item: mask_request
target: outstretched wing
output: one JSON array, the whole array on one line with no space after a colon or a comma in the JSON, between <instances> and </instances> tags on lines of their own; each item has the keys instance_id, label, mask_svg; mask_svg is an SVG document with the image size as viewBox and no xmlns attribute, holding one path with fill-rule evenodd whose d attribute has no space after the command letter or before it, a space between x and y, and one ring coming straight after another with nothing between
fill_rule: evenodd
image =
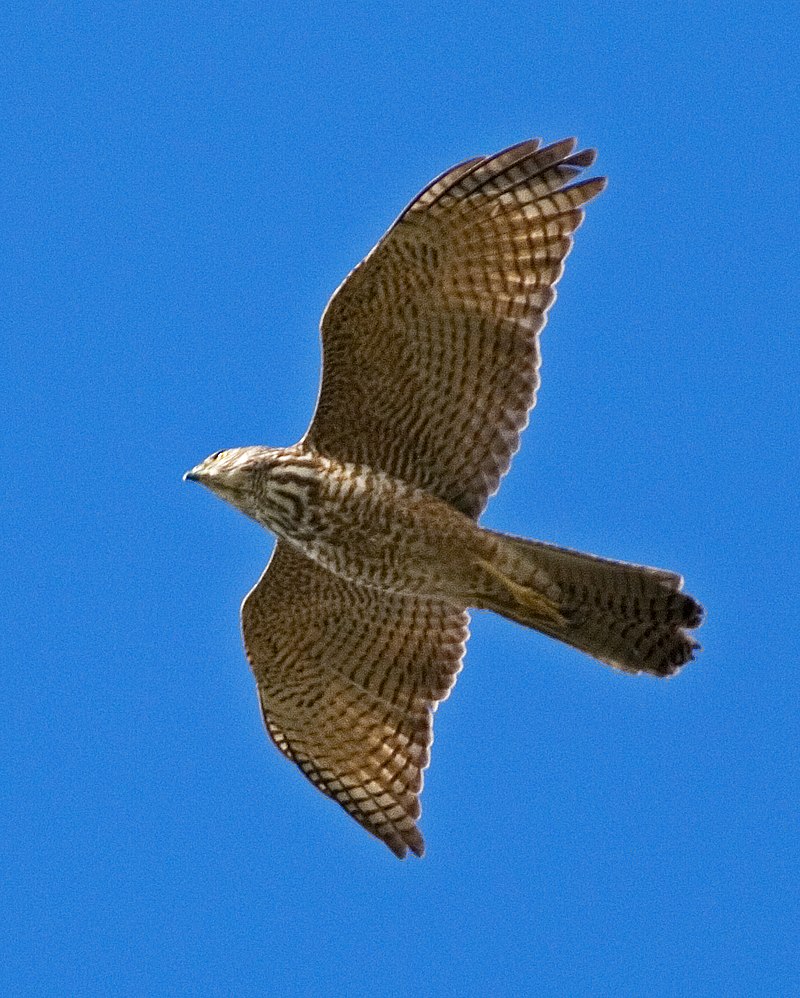
<instances>
[{"instance_id":1,"label":"outstretched wing","mask_svg":"<svg viewBox=\"0 0 800 998\"><path fill-rule=\"evenodd\" d=\"M432 742L432 712L450 692L461 665L468 633L466 611L435 600L392 595L352 584L328 572L283 542L278 542L271 562L242 605L242 623L246 653L254 673L266 728L276 745L324 793L329 796L402 859L409 850L421 856L425 845L415 822L420 814L419 796Z\"/></svg>"},{"instance_id":2,"label":"outstretched wing","mask_svg":"<svg viewBox=\"0 0 800 998\"><path fill-rule=\"evenodd\" d=\"M569 139L541 149L533 139L488 158L468 161L442 175L418 195L372 251L335 292L322 318L323 374L318 405L305 441L335 459L366 464L407 480L438 495L472 517L478 516L509 466L538 389L539 337L576 230L583 218L582 206L604 189L604 178L570 183L595 157L593 149L574 153L575 140Z\"/></svg>"}]
</instances>

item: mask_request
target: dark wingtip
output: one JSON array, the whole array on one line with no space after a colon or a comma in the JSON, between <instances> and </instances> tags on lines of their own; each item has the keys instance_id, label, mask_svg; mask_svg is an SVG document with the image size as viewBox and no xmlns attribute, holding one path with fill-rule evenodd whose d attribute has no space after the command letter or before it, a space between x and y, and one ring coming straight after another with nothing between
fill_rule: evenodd
<instances>
[{"instance_id":1,"label":"dark wingtip","mask_svg":"<svg viewBox=\"0 0 800 998\"><path fill-rule=\"evenodd\" d=\"M425 854L425 845L422 835L416 827L410 830L398 833L393 830L389 835L370 829L376 836L380 838L396 857L401 860L406 860L409 851L419 858L423 858Z\"/></svg>"},{"instance_id":2,"label":"dark wingtip","mask_svg":"<svg viewBox=\"0 0 800 998\"><path fill-rule=\"evenodd\" d=\"M424 840L419 830L415 827L412 832L408 833L406 837L406 841L412 853L419 858L423 858L425 854L425 845Z\"/></svg>"},{"instance_id":3,"label":"dark wingtip","mask_svg":"<svg viewBox=\"0 0 800 998\"><path fill-rule=\"evenodd\" d=\"M563 162L567 164L582 167L588 167L594 164L597 157L597 150L594 148L587 148L569 156Z\"/></svg>"},{"instance_id":4,"label":"dark wingtip","mask_svg":"<svg viewBox=\"0 0 800 998\"><path fill-rule=\"evenodd\" d=\"M594 177L579 181L563 189L565 192L572 191L581 191L580 205L575 206L580 208L601 194L606 188L608 184L608 178L601 176L599 177Z\"/></svg>"}]
</instances>

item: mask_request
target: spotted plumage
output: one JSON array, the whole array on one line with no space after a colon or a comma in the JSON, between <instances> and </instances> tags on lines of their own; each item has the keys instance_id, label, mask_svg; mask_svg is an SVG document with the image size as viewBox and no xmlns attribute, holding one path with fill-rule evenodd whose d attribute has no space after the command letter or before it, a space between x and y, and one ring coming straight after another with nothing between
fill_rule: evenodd
<instances>
[{"instance_id":1,"label":"spotted plumage","mask_svg":"<svg viewBox=\"0 0 800 998\"><path fill-rule=\"evenodd\" d=\"M534 140L454 167L423 190L333 296L322 318L323 377L315 416L303 441L289 448L248 447L219 452L187 473L270 530L279 538L272 560L242 606L242 628L267 730L278 748L319 788L399 855L424 852L417 824L423 772L429 761L433 712L452 687L464 656L469 607L485 608L544 632L626 672L670 676L691 658L697 645L688 632L701 623L702 611L674 573L595 557L483 529L477 519L509 466L538 390L539 336L584 206L605 187L601 178L572 182L594 159L593 150L575 152L573 139L542 148Z\"/></svg>"}]
</instances>

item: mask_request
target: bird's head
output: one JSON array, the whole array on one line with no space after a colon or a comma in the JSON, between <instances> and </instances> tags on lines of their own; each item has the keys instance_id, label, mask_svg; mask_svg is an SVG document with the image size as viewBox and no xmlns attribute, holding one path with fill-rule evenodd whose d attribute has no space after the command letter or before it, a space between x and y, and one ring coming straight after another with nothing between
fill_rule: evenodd
<instances>
[{"instance_id":1,"label":"bird's head","mask_svg":"<svg viewBox=\"0 0 800 998\"><path fill-rule=\"evenodd\" d=\"M268 448L255 446L217 451L184 474L183 480L197 482L249 515L253 515L248 507L258 489L258 483L268 472L274 452Z\"/></svg>"},{"instance_id":2,"label":"bird's head","mask_svg":"<svg viewBox=\"0 0 800 998\"><path fill-rule=\"evenodd\" d=\"M247 515L273 531L280 533L282 527L289 529L297 516L311 482L310 475L312 460L308 455L298 455L296 448L277 449L257 446L219 450L183 475L184 480L198 482Z\"/></svg>"}]
</instances>

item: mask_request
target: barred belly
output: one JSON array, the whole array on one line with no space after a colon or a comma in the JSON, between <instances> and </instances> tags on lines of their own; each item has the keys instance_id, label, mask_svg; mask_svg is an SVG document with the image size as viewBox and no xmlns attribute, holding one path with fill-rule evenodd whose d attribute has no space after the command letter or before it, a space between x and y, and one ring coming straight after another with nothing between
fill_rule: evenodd
<instances>
[{"instance_id":1,"label":"barred belly","mask_svg":"<svg viewBox=\"0 0 800 998\"><path fill-rule=\"evenodd\" d=\"M268 526L314 561L347 580L391 592L453 599L455 576L463 587L464 566L459 564L457 573L452 561L464 562L464 555L475 547L480 532L471 520L441 500L398 479L364 467L318 458L312 472L297 474L297 467L289 464L272 478L274 505Z\"/></svg>"}]
</instances>

